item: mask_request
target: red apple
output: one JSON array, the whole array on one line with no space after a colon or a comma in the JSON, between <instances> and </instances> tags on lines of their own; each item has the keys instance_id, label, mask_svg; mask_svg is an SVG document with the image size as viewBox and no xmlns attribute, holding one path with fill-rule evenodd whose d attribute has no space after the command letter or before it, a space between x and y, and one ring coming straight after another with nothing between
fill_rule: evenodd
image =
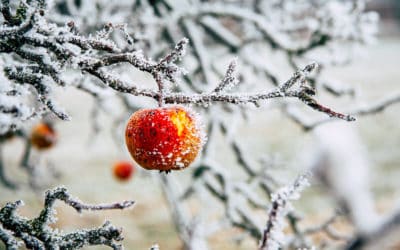
<instances>
[{"instance_id":1,"label":"red apple","mask_svg":"<svg viewBox=\"0 0 400 250\"><path fill-rule=\"evenodd\" d=\"M150 109L143 109L136 112L131 116L127 124L125 136L126 140L126 144L131 155L136 162L145 169L165 171L168 172L172 170L180 170L189 166L195 159L202 147L203 142L201 130L196 115L185 107L178 106Z\"/></svg>"}]
</instances>

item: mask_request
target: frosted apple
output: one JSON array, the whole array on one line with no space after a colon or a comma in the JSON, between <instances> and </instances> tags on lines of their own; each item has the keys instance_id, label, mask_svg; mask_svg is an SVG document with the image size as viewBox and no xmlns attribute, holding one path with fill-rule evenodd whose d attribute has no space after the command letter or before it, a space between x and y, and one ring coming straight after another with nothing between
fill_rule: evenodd
<instances>
[{"instance_id":1,"label":"frosted apple","mask_svg":"<svg viewBox=\"0 0 400 250\"><path fill-rule=\"evenodd\" d=\"M126 144L131 155L136 162L145 169L153 170L154 169L168 172L172 170L180 170L189 166L195 159L202 147L203 142L201 130L197 116L191 111L181 106L174 106L151 109L143 109L136 112L131 116L127 124L125 136L126 140Z\"/></svg>"}]
</instances>

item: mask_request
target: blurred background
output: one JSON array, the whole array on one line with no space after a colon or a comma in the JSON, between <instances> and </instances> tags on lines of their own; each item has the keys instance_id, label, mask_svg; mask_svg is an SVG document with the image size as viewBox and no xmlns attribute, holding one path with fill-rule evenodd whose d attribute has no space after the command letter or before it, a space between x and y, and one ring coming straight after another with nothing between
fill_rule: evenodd
<instances>
[{"instance_id":1,"label":"blurred background","mask_svg":"<svg viewBox=\"0 0 400 250\"><path fill-rule=\"evenodd\" d=\"M71 194L88 203L103 203L131 199L136 201L135 208L121 211L85 212L81 215L60 202L57 207L57 221L53 226L65 231L101 225L106 218L116 225L123 228L125 238L124 243L126 249L148 249L153 243L158 243L161 249L182 249L182 243L173 223L170 210L160 187L160 183L153 173L145 171L135 164L135 170L131 179L123 182L116 179L113 174L112 169L114 163L122 160L133 162L125 147L123 140L117 141L112 133L116 128L112 119L105 113L100 113L97 118L98 133L94 133L92 120L93 106L98 105L91 96L74 88L67 88L57 91L57 99L72 117L72 121L55 123L58 139L57 145L49 150L42 152L33 149L31 156L33 161L39 166L36 175L40 177L40 186L37 191L30 188L28 176L18 166L24 150L24 142L18 138L12 139L2 147L6 175L22 185L19 189L13 190L0 186L0 205L4 205L6 201L25 200L25 205L19 213L28 217L35 216L43 205L43 190L60 185L67 187ZM400 79L399 63L400 53L400 1L392 0L368 1L367 10L377 11L380 15L379 30L376 42L363 46L354 57L351 63L337 66L333 65L324 68L326 77L345 83L355 89L361 105L365 105L400 91L399 83ZM270 170L271 175L278 176L282 185L288 184L300 173L308 171L312 166L315 159L317 135L303 131L300 126L288 119L271 101L260 109L251 108L247 110L248 120L240 119L235 123L237 127L235 137L254 159L260 159L266 155L276 163ZM400 130L399 105L395 104L376 114L358 117L356 122L347 125L355 131L369 166L371 190L375 208L381 216L399 207L400 195ZM324 185L317 181L312 181L312 186L306 189L300 200L294 203L295 208L303 214L302 226L313 225L325 220L334 212L337 207L335 200ZM242 237L241 229L229 228L218 231L209 238L210 249L256 249L257 242L248 237ZM218 153L214 155L217 160L225 161L225 167L236 164L234 159L225 156L233 153L225 148L226 141L221 137L213 148ZM351 110L349 98L334 98L328 95L322 95L318 98L336 110ZM342 234L351 234L354 229L346 219L339 219L333 227ZM191 170L171 173L175 180L188 179L191 174ZM266 221L267 213L258 212L259 220ZM317 234L313 236L316 242L321 242L325 236ZM282 70L289 77L293 72L287 68ZM136 77L145 81L147 77L137 73ZM208 206L208 204L194 203L194 206ZM112 103L114 109L118 110L118 103ZM347 175L347 170L343 167L342 174ZM347 162L352 160L343 157L342 161ZM91 247L90 249L104 249L101 247ZM344 157L351 156L351 152Z\"/></svg>"}]
</instances>

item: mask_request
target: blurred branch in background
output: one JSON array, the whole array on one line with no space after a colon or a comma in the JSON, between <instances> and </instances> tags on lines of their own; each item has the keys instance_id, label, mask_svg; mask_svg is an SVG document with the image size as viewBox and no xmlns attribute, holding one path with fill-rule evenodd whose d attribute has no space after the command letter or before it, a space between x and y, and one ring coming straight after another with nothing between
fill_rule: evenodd
<instances>
[{"instance_id":1,"label":"blurred branch in background","mask_svg":"<svg viewBox=\"0 0 400 250\"><path fill-rule=\"evenodd\" d=\"M393 215L390 215L382 225L371 233L359 235L353 238L350 242L346 249L348 250L369 249L376 249L380 247L391 249L395 249L400 246L400 242L398 236L400 232L400 214L397 210Z\"/></svg>"},{"instance_id":2,"label":"blurred branch in background","mask_svg":"<svg viewBox=\"0 0 400 250\"><path fill-rule=\"evenodd\" d=\"M382 100L375 101L374 103L370 103L360 107L353 111L349 111L348 113L355 117L358 117L370 115L382 112L387 108L393 105L400 103L400 94L398 93L385 98ZM289 118L290 118L295 122L299 124L305 131L311 130L318 126L331 121L330 119L321 119L317 121L310 122L306 122L304 119L304 115L299 112L296 109L288 107L285 111Z\"/></svg>"},{"instance_id":3,"label":"blurred branch in background","mask_svg":"<svg viewBox=\"0 0 400 250\"><path fill-rule=\"evenodd\" d=\"M377 11L380 15L382 21L380 24L380 34L386 37L391 37L400 35L400 5L399 1L395 0L383 0L379 1L367 1L367 9Z\"/></svg>"}]
</instances>

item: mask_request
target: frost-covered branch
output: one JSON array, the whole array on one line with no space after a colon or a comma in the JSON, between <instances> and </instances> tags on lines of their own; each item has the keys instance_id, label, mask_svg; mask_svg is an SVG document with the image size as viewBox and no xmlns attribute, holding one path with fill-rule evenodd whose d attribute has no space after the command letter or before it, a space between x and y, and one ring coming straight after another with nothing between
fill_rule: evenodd
<instances>
[{"instance_id":1,"label":"frost-covered branch","mask_svg":"<svg viewBox=\"0 0 400 250\"><path fill-rule=\"evenodd\" d=\"M290 206L290 201L298 199L300 197L300 193L305 187L310 186L306 175L301 175L303 176L298 177L292 186L283 188L274 193L271 198L271 204L268 215L268 220L266 225L263 231L262 238L259 245L259 250L271 250L278 249L282 246L283 234L283 222L284 218L288 212L288 206Z\"/></svg>"},{"instance_id":2,"label":"frost-covered branch","mask_svg":"<svg viewBox=\"0 0 400 250\"><path fill-rule=\"evenodd\" d=\"M311 64L299 71L289 80L276 90L262 92L257 94L247 93L227 94L223 90L234 85L238 82L234 74L235 63L231 63L219 87L210 93L187 94L182 92L174 93L169 91L167 82L177 83L179 75L184 71L175 63L185 55L185 50L188 40L183 38L171 52L162 57L157 63L145 57L141 51L125 51L116 44L110 37L110 24L105 27L106 31L99 32L97 36L83 36L78 33L73 21L64 26L59 26L48 21L45 1L40 3L30 2L19 7L27 14L20 16L14 16L13 18L20 18L20 23L12 22L8 14L3 15L5 22L0 32L1 36L0 53L13 54L19 58L14 65L4 65L4 77L8 78L6 86L1 94L11 100L0 104L2 116L12 117L7 125L2 123L3 131L7 131L12 127L18 126L19 122L40 115L41 110L46 109L54 114L62 120L66 120L70 117L60 108L52 96L53 85L63 86L72 83L66 83L63 79L63 72L72 68L94 76L106 85L119 92L133 95L150 97L158 101L160 105L164 103L185 103L208 104L212 102L222 102L235 104L254 103L261 100L282 97L295 97L314 109L334 117L350 121L352 117L335 112L323 106L312 98L314 91L305 85L305 76L316 68L316 64ZM151 74L158 86L158 90L147 88L141 89L134 83L126 83L113 74L109 66L127 63L139 70ZM37 105L42 106L42 109L33 109L27 108L33 104L18 103L18 99L22 94L29 95L28 85L32 87L38 101ZM9 3L4 1L2 9L9 9ZM132 43L132 39L128 39L126 43ZM20 84L18 88L12 82ZM24 23L29 21L29 25Z\"/></svg>"},{"instance_id":3,"label":"frost-covered branch","mask_svg":"<svg viewBox=\"0 0 400 250\"><path fill-rule=\"evenodd\" d=\"M24 203L19 201L8 203L0 209L0 239L9 247L16 249L22 241L28 249L76 249L92 245L103 245L108 246L114 249L123 249L119 242L123 240L121 229L115 227L108 222L106 222L99 228L79 230L69 233L63 234L48 226L55 221L54 206L56 200L60 200L72 207L79 213L83 210L98 210L121 209L125 209L133 206L134 201L126 201L117 203L97 205L92 205L86 204L72 197L65 188L60 187L47 191L43 209L38 217L31 219L24 218L16 214L16 210Z\"/></svg>"},{"instance_id":4,"label":"frost-covered branch","mask_svg":"<svg viewBox=\"0 0 400 250\"><path fill-rule=\"evenodd\" d=\"M0 241L2 241L7 249L13 250L17 250L19 245L20 245L19 243L14 237L10 231L6 230L0 225Z\"/></svg>"}]
</instances>

